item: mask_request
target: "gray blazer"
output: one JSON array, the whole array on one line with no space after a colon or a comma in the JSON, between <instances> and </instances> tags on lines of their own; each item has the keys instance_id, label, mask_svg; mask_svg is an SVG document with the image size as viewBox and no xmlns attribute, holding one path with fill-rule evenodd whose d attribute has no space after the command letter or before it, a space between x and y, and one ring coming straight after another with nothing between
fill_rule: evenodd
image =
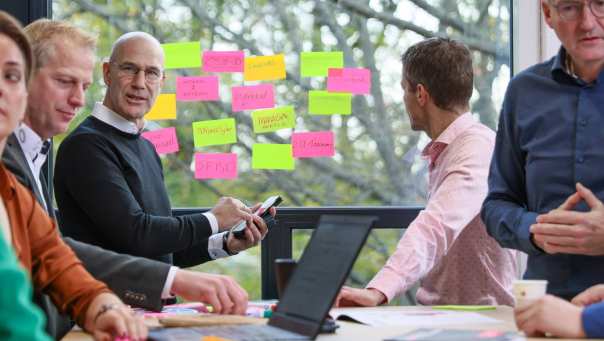
<instances>
[{"instance_id":1,"label":"gray blazer","mask_svg":"<svg viewBox=\"0 0 604 341\"><path fill-rule=\"evenodd\" d=\"M97 279L104 282L127 304L153 310L161 310L162 306L161 294L170 268L170 264L113 252L65 237L64 242L71 247L83 263L86 269ZM49 207L44 207L51 217L55 218L54 210L52 206L52 197L47 188L47 183L44 173L40 177L44 193L40 193L23 151L15 135L11 134L8 138L2 158L3 164L16 176L17 180L34 193L39 203L43 205L42 196ZM45 312L47 319L47 332L56 339L60 339L71 329L72 324L68 317L60 314L47 295L36 291L34 300Z\"/></svg>"}]
</instances>

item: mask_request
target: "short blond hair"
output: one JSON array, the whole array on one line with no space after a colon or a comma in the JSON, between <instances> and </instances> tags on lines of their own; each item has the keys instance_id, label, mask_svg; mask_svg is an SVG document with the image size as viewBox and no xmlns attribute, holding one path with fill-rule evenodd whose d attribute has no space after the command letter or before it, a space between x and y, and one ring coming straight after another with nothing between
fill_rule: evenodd
<instances>
[{"instance_id":1,"label":"short blond hair","mask_svg":"<svg viewBox=\"0 0 604 341\"><path fill-rule=\"evenodd\" d=\"M66 42L72 46L89 49L94 53L96 49L97 41L96 37L75 26L66 22L44 19L39 19L26 26L24 30L31 43L33 52L36 62L36 70L44 66L48 60L54 56L56 44L60 42Z\"/></svg>"}]
</instances>

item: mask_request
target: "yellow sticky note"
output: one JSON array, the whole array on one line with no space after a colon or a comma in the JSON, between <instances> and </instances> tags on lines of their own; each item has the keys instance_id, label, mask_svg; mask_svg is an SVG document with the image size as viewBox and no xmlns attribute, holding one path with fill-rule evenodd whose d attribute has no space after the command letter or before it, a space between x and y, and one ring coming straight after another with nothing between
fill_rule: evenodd
<instances>
[{"instance_id":1,"label":"yellow sticky note","mask_svg":"<svg viewBox=\"0 0 604 341\"><path fill-rule=\"evenodd\" d=\"M193 129L194 147L201 147L215 145L229 144L237 142L235 119L231 118L226 119L210 120L194 122L192 125Z\"/></svg>"},{"instance_id":2,"label":"yellow sticky note","mask_svg":"<svg viewBox=\"0 0 604 341\"><path fill-rule=\"evenodd\" d=\"M252 148L252 169L263 169L286 170L294 170L294 161L291 144L254 144Z\"/></svg>"},{"instance_id":3,"label":"yellow sticky note","mask_svg":"<svg viewBox=\"0 0 604 341\"><path fill-rule=\"evenodd\" d=\"M200 41L195 42L171 43L162 44L161 46L164 51L164 64L165 69L188 68L194 68L201 67L202 64L201 59L201 50Z\"/></svg>"},{"instance_id":4,"label":"yellow sticky note","mask_svg":"<svg viewBox=\"0 0 604 341\"><path fill-rule=\"evenodd\" d=\"M309 114L320 115L329 115L334 114L349 115L352 111L352 95L349 93L333 93L325 91L309 91L308 104L308 110Z\"/></svg>"},{"instance_id":5,"label":"yellow sticky note","mask_svg":"<svg viewBox=\"0 0 604 341\"><path fill-rule=\"evenodd\" d=\"M328 68L342 68L344 64L343 57L343 52L301 52L300 73L302 77L311 77L315 76L324 77L328 76Z\"/></svg>"},{"instance_id":6,"label":"yellow sticky note","mask_svg":"<svg viewBox=\"0 0 604 341\"><path fill-rule=\"evenodd\" d=\"M177 110L176 107L176 94L160 94L157 98L155 104L151 109L145 116L145 120L157 120L176 119Z\"/></svg>"},{"instance_id":7,"label":"yellow sticky note","mask_svg":"<svg viewBox=\"0 0 604 341\"><path fill-rule=\"evenodd\" d=\"M244 80L247 81L272 80L285 79L286 77L284 54L279 54L278 55L249 57L245 58L244 67Z\"/></svg>"}]
</instances>

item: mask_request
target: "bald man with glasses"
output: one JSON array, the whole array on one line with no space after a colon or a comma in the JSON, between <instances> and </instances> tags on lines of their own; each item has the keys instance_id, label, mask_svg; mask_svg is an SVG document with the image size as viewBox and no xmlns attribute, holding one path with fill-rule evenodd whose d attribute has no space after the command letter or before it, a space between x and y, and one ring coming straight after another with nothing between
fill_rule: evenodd
<instances>
[{"instance_id":1,"label":"bald man with glasses","mask_svg":"<svg viewBox=\"0 0 604 341\"><path fill-rule=\"evenodd\" d=\"M516 308L517 326L530 335L551 334L564 337L604 337L604 304L591 304L604 300L604 294L594 300L593 289L587 292L591 299L587 300L577 294L604 281L604 177L601 172L604 167L604 27L604 1L541 0L545 21L556 33L562 44L558 54L551 59L521 72L511 80L504 99L489 178L489 192L482 207L482 217L490 234L503 246L520 250L528 254L528 264L524 279L548 279L548 293L556 296L548 296L534 304ZM561 299L572 300L575 305Z\"/></svg>"}]
</instances>

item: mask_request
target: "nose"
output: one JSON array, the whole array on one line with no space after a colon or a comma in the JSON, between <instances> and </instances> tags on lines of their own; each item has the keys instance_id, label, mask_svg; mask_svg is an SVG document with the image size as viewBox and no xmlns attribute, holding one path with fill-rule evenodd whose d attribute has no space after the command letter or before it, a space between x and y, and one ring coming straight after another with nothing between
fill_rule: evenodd
<instances>
[{"instance_id":1,"label":"nose","mask_svg":"<svg viewBox=\"0 0 604 341\"><path fill-rule=\"evenodd\" d=\"M83 107L85 103L85 91L83 87L81 86L75 86L70 95L69 100L69 104L75 108L77 109Z\"/></svg>"},{"instance_id":2,"label":"nose","mask_svg":"<svg viewBox=\"0 0 604 341\"><path fill-rule=\"evenodd\" d=\"M145 87L146 82L145 78L145 74L144 70L138 70L140 71L136 74L135 74L132 82L132 86L138 89L144 89Z\"/></svg>"},{"instance_id":3,"label":"nose","mask_svg":"<svg viewBox=\"0 0 604 341\"><path fill-rule=\"evenodd\" d=\"M582 13L580 25L581 29L585 30L586 31L591 31L594 27L597 19L594 15L590 7L592 3L588 2L583 6L583 11Z\"/></svg>"}]
</instances>

